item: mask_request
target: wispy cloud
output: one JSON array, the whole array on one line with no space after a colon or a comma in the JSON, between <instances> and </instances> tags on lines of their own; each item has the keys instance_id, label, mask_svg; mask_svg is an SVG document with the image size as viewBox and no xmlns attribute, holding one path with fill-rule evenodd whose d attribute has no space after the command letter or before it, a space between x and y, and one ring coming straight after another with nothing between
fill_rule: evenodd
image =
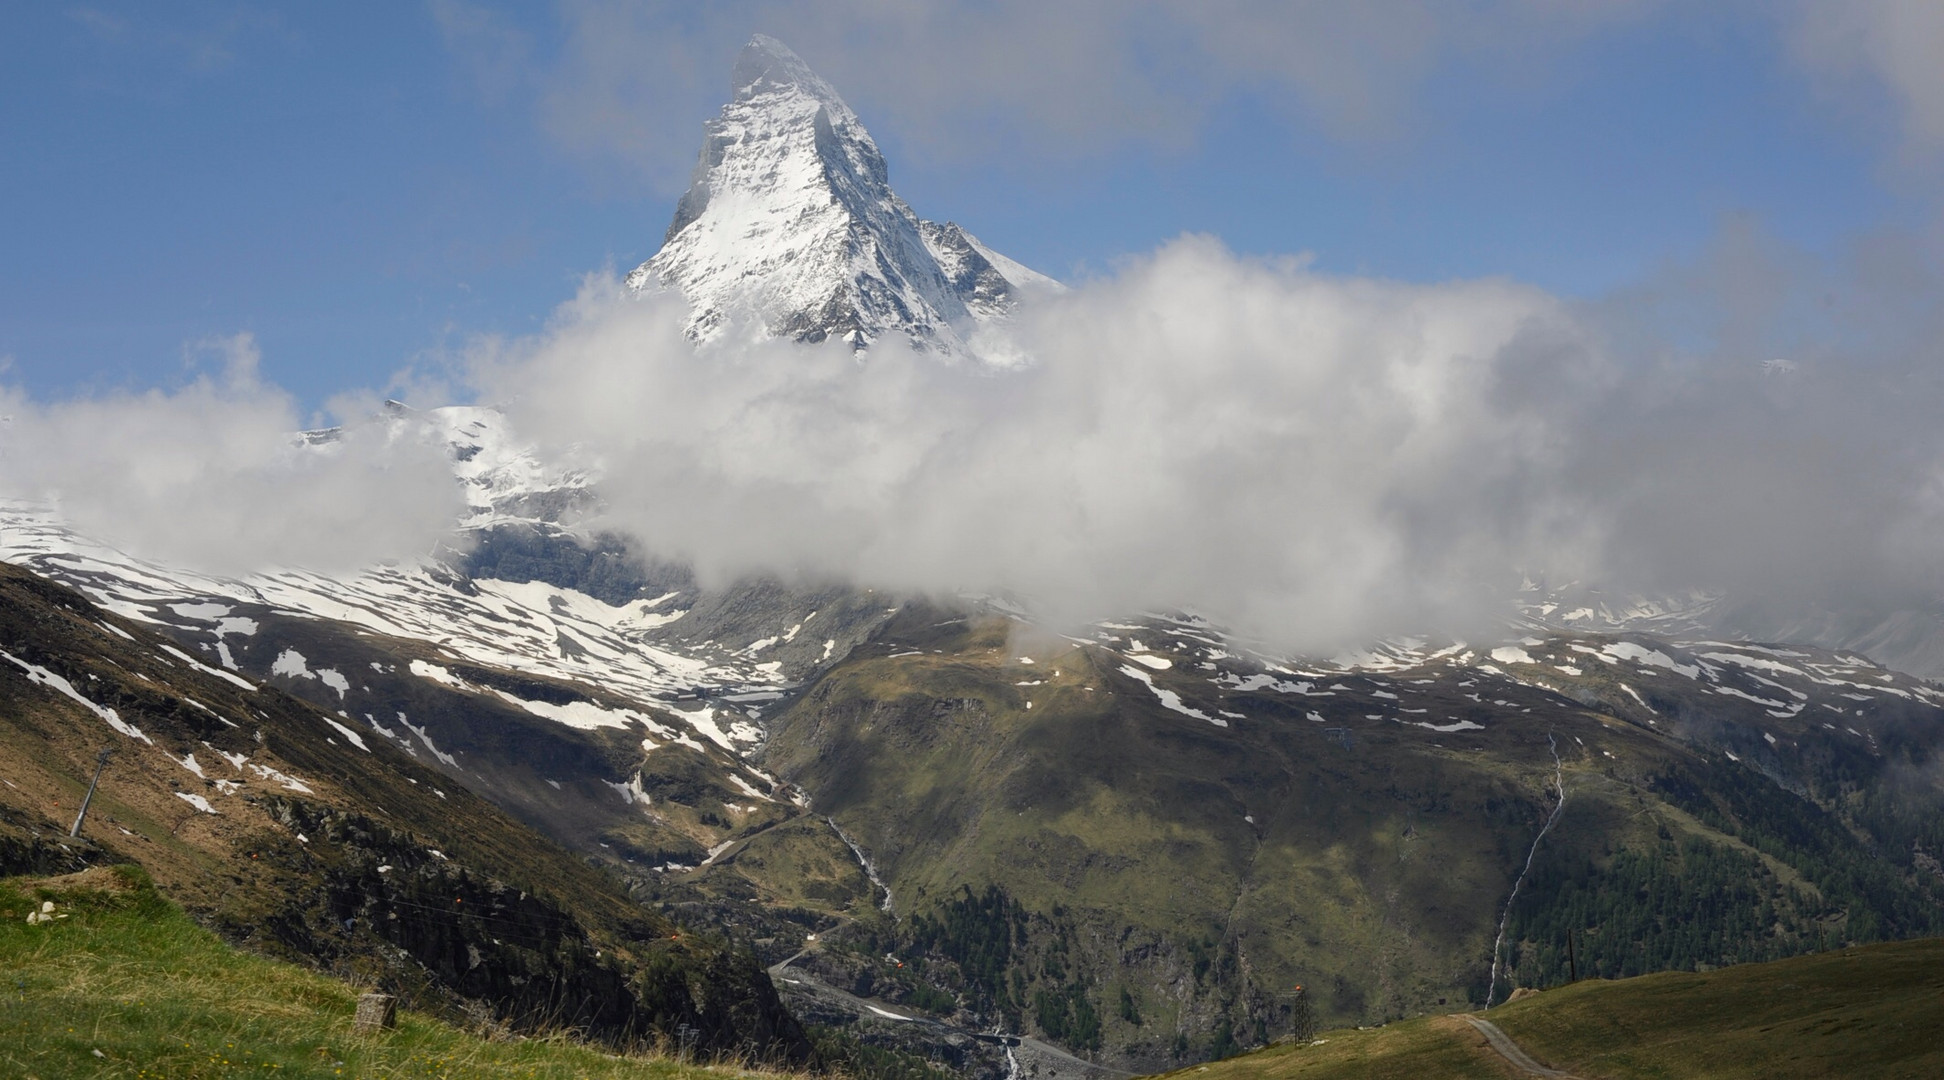
<instances>
[{"instance_id":1,"label":"wispy cloud","mask_svg":"<svg viewBox=\"0 0 1944 1080\"><path fill-rule=\"evenodd\" d=\"M697 121L727 93L719 81L738 47L756 30L784 38L911 151L944 158L973 159L1003 148L1059 157L1083 156L1125 145L1184 146L1237 92L1259 92L1299 121L1346 140L1387 139L1411 127L1422 82L1443 63L1470 62L1484 79L1496 71L1545 69L1590 34L1644 17L1657 3L1552 4L1519 0L1453 5L1420 0L1373 0L1358 4L1225 0L1183 5L1150 0L1082 0L1053 4L1019 0L961 3L844 0L812 6L765 0L706 5L570 0L560 5L558 47L529 54L518 48L491 9L465 0L437 0L433 9L461 61L504 86L509 63L526 63L541 123L568 147L627 163L672 189L686 176Z\"/></svg>"},{"instance_id":2,"label":"wispy cloud","mask_svg":"<svg viewBox=\"0 0 1944 1080\"><path fill-rule=\"evenodd\" d=\"M1794 8L1792 38L1797 57L1813 75L1835 88L1888 99L1894 103L1905 152L1935 162L1944 151L1944 6L1925 0L1856 0L1839 4L1804 2Z\"/></svg>"}]
</instances>

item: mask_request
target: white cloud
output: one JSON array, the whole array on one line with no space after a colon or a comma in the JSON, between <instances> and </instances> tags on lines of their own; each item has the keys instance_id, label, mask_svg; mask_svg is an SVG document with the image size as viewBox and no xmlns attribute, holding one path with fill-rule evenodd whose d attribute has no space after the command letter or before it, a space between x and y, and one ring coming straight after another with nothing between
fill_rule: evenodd
<instances>
[{"instance_id":1,"label":"white cloud","mask_svg":"<svg viewBox=\"0 0 1944 1080\"><path fill-rule=\"evenodd\" d=\"M671 297L626 298L609 279L594 279L544 337L498 347L482 360L482 381L519 429L596 466L613 525L638 534L649 551L693 561L705 581L761 570L901 589L1009 592L1057 620L1092 618L1151 608L1190 607L1292 645L1322 647L1428 622L1455 628L1495 616L1507 577L1539 557L1574 565L1589 555L1573 493L1561 481L1568 432L1549 409L1595 390L1600 373L1576 327L1557 302L1534 290L1492 281L1423 287L1315 276L1298 261L1241 261L1205 238L1184 238L1126 269L1024 312L1016 338L1035 363L1003 372L878 345L861 361L845 349L774 342L697 350L681 338L682 305Z\"/></svg>"},{"instance_id":2,"label":"white cloud","mask_svg":"<svg viewBox=\"0 0 1944 1080\"><path fill-rule=\"evenodd\" d=\"M1392 633L1490 633L1522 573L1595 583L1611 591L1721 589L1783 613L1762 625L1804 625L1797 612L1869 613L1923 606L1944 590L1944 380L1926 363L1942 325L1922 259L1886 239L1861 245L1842 269L1803 260L1744 223L1726 230L1707 256L1600 306L1574 305L1520 284L1490 280L1422 286L1315 273L1301 259L1239 259L1208 238L1190 237L1021 309L1009 345L1032 361L1006 370L951 362L884 343L857 357L844 348L735 338L699 350L685 339L679 297L628 295L610 275L593 276L540 335L474 346L475 386L546 452L595 469L609 526L637 535L647 553L691 561L707 583L758 571L910 591L1007 593L1057 624L1183 607L1288 648L1324 652ZM230 573L282 563L341 570L427 550L463 511L443 447L415 441L423 426L380 422L373 401L340 406L358 421L322 448L292 439L301 423L288 396L257 381L254 343L244 335L215 344L225 373L167 392L38 403L11 391L0 407L0 495L56 498L74 525L144 556Z\"/></svg>"},{"instance_id":3,"label":"white cloud","mask_svg":"<svg viewBox=\"0 0 1944 1080\"><path fill-rule=\"evenodd\" d=\"M464 508L440 446L415 444L403 431L378 418L375 400L363 403L333 443L312 446L295 437L302 424L290 396L257 380L257 348L248 334L203 344L223 358L222 378L203 377L173 392L154 391L39 404L16 390L0 391L0 495L55 502L72 525L139 555L215 572L239 573L281 564L345 570L422 551L448 530Z\"/></svg>"},{"instance_id":4,"label":"white cloud","mask_svg":"<svg viewBox=\"0 0 1944 1080\"><path fill-rule=\"evenodd\" d=\"M612 526L635 534L655 554L692 561L707 582L758 571L908 590L1009 593L1055 621L1072 622L1158 608L1187 608L1291 648L1320 651L1393 633L1490 632L1521 573L1599 585L1612 595L1717 590L1791 611L1884 612L1926 604L1944 589L1944 383L1920 361L1938 318L1929 305L1885 306L1884 267L1904 264L1867 244L1841 272L1802 260L1746 224L1727 229L1708 256L1603 306L1570 305L1535 289L1493 280L1422 286L1315 274L1299 260L1243 260L1195 236L1022 310L1012 343L1034 362L1012 370L948 363L883 344L864 354L771 341L696 349L682 339L679 299L624 296L609 277L593 278L545 334L481 351L481 385L523 432L596 468Z\"/></svg>"}]
</instances>

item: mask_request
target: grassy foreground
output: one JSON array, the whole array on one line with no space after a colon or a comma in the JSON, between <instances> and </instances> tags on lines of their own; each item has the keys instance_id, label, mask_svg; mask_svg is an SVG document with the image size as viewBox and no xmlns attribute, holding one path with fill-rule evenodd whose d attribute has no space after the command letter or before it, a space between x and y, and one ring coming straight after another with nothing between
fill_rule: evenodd
<instances>
[{"instance_id":1,"label":"grassy foreground","mask_svg":"<svg viewBox=\"0 0 1944 1080\"><path fill-rule=\"evenodd\" d=\"M652 1078L656 1080L753 1076L748 1070L687 1065L663 1056L614 1056L568 1039L493 1038L401 1011L397 1029L371 1036L354 1035L351 1024L358 990L335 980L282 963L236 951L198 926L156 893L139 871L115 867L37 886L24 880L0 881L0 1075L35 1080L58 1078L360 1077ZM30 926L26 917L50 899L64 918Z\"/></svg>"},{"instance_id":2,"label":"grassy foreground","mask_svg":"<svg viewBox=\"0 0 1944 1080\"><path fill-rule=\"evenodd\" d=\"M1703 973L1670 972L1617 981L1588 980L1493 1009L1489 1018L1539 1061L1582 1077L1733 1080L1845 1077L1933 1079L1944 1074L1944 939L1927 939L1860 947ZM1272 1080L1337 1077L1381 1078L1504 1077L1516 1075L1460 1017L1435 1015L1373 1029L1325 1032L1318 1043L1303 1047L1283 1045L1180 1072L1184 1080Z\"/></svg>"}]
</instances>

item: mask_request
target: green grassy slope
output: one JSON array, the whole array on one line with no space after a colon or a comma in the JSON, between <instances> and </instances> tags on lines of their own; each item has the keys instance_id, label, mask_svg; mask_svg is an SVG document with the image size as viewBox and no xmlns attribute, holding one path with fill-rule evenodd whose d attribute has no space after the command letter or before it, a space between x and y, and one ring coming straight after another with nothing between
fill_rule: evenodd
<instances>
[{"instance_id":1,"label":"green grassy slope","mask_svg":"<svg viewBox=\"0 0 1944 1080\"><path fill-rule=\"evenodd\" d=\"M654 1053L615 1056L563 1037L515 1039L486 1024L469 1031L406 1011L395 1030L373 1035L354 1035L351 1022L358 989L309 970L233 950L160 897L139 873L120 868L36 883L20 878L0 884L0 1075L39 1080L68 1077L122 1078L325 1077L685 1078L751 1076L745 1069L694 1067ZM24 916L51 901L60 917L50 924L28 925Z\"/></svg>"},{"instance_id":2,"label":"green grassy slope","mask_svg":"<svg viewBox=\"0 0 1944 1080\"><path fill-rule=\"evenodd\" d=\"M1591 1079L1720 1080L1843 1077L1917 1080L1944 1074L1944 938L1857 947L1704 973L1669 972L1618 981L1587 980L1493 1009L1489 1017L1541 1063ZM1471 1076L1510 1076L1478 1036L1457 1018L1439 1015L1370 1030L1325 1032L1319 1045L1275 1047L1180 1073L1195 1080L1281 1080L1285 1078Z\"/></svg>"}]
</instances>

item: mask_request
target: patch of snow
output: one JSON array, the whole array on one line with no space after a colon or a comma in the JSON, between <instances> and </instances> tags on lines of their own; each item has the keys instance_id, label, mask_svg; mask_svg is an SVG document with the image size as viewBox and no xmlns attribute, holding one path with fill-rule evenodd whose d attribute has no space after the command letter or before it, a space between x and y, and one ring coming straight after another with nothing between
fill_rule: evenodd
<instances>
[{"instance_id":1,"label":"patch of snow","mask_svg":"<svg viewBox=\"0 0 1944 1080\"><path fill-rule=\"evenodd\" d=\"M153 744L152 740L137 728L121 719L115 710L98 705L79 693L68 680L43 667L29 663L0 649L0 656L24 670L30 682L44 686L86 707L107 723L112 729L125 736Z\"/></svg>"},{"instance_id":2,"label":"patch of snow","mask_svg":"<svg viewBox=\"0 0 1944 1080\"><path fill-rule=\"evenodd\" d=\"M1602 651L1617 660L1629 660L1649 666L1662 668L1691 679L1700 678L1701 670L1700 666L1681 664L1662 652L1644 647L1633 642L1617 641L1606 645Z\"/></svg>"},{"instance_id":3,"label":"patch of snow","mask_svg":"<svg viewBox=\"0 0 1944 1080\"><path fill-rule=\"evenodd\" d=\"M350 685L347 678L337 671L330 669L318 669L315 674L316 678L325 685L335 690L338 694L341 700L345 697Z\"/></svg>"},{"instance_id":4,"label":"patch of snow","mask_svg":"<svg viewBox=\"0 0 1944 1080\"><path fill-rule=\"evenodd\" d=\"M305 782L289 776L274 768L250 762L246 766L258 774L260 778L272 780L291 790L306 794L316 794Z\"/></svg>"},{"instance_id":5,"label":"patch of snow","mask_svg":"<svg viewBox=\"0 0 1944 1080\"><path fill-rule=\"evenodd\" d=\"M219 813L202 795L183 792L175 792L176 797L188 803L197 810L206 814L215 815Z\"/></svg>"},{"instance_id":6,"label":"patch of snow","mask_svg":"<svg viewBox=\"0 0 1944 1080\"><path fill-rule=\"evenodd\" d=\"M452 674L449 670L442 666L415 659L409 663L409 670L413 675L431 680L449 686L461 689L471 689L470 685Z\"/></svg>"},{"instance_id":7,"label":"patch of snow","mask_svg":"<svg viewBox=\"0 0 1944 1080\"><path fill-rule=\"evenodd\" d=\"M1460 720L1453 723L1442 725L1424 721L1410 721L1411 724L1437 732L1444 733L1450 733L1471 730L1484 730L1484 726L1471 721Z\"/></svg>"},{"instance_id":8,"label":"patch of snow","mask_svg":"<svg viewBox=\"0 0 1944 1080\"><path fill-rule=\"evenodd\" d=\"M1744 699L1771 709L1779 710L1788 708L1788 703L1762 698L1731 687L1723 686L1717 686L1712 689L1714 693Z\"/></svg>"},{"instance_id":9,"label":"patch of snow","mask_svg":"<svg viewBox=\"0 0 1944 1080\"><path fill-rule=\"evenodd\" d=\"M214 603L178 603L169 605L170 609L182 617L203 622L213 621L229 614L232 609L229 605Z\"/></svg>"},{"instance_id":10,"label":"patch of snow","mask_svg":"<svg viewBox=\"0 0 1944 1080\"><path fill-rule=\"evenodd\" d=\"M1229 726L1227 721L1218 717L1213 717L1185 705L1179 695L1173 691L1155 685L1149 673L1128 665L1121 665L1120 672L1144 684L1157 698L1164 707L1181 714L1225 728Z\"/></svg>"},{"instance_id":11,"label":"patch of snow","mask_svg":"<svg viewBox=\"0 0 1944 1080\"><path fill-rule=\"evenodd\" d=\"M286 676L296 678L316 679L308 668L306 659L301 652L291 648L287 648L280 652L270 668L271 676Z\"/></svg>"},{"instance_id":12,"label":"patch of snow","mask_svg":"<svg viewBox=\"0 0 1944 1080\"><path fill-rule=\"evenodd\" d=\"M562 704L522 699L506 692L495 690L496 695L532 714L581 730L593 730L601 728L624 728L636 723L648 723L648 718L641 713L628 709L610 709L591 701L577 700Z\"/></svg>"},{"instance_id":13,"label":"patch of snow","mask_svg":"<svg viewBox=\"0 0 1944 1080\"><path fill-rule=\"evenodd\" d=\"M359 749L369 754L370 750L359 733L327 716L323 718L327 723L345 737Z\"/></svg>"},{"instance_id":14,"label":"patch of snow","mask_svg":"<svg viewBox=\"0 0 1944 1080\"><path fill-rule=\"evenodd\" d=\"M255 691L256 685L230 672L206 665L185 653L168 645L161 645L164 651L184 662L193 669L215 677L244 689Z\"/></svg>"},{"instance_id":15,"label":"patch of snow","mask_svg":"<svg viewBox=\"0 0 1944 1080\"><path fill-rule=\"evenodd\" d=\"M617 793L627 805L634 805L638 802L645 807L652 805L652 799L644 788L641 771L637 769L625 783L618 783L604 780L603 782Z\"/></svg>"}]
</instances>

